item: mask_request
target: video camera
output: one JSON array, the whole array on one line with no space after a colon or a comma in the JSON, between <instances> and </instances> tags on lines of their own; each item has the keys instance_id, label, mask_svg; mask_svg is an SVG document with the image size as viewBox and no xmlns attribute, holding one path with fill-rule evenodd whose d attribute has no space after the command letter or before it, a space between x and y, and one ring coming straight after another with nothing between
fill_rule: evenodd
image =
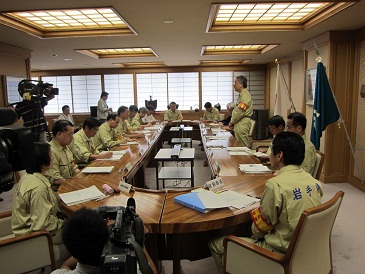
<instances>
[{"instance_id":1,"label":"video camera","mask_svg":"<svg viewBox=\"0 0 365 274\"><path fill-rule=\"evenodd\" d=\"M45 96L46 97L59 94L59 89L57 88L53 88L53 84L47 83L45 83L41 81L23 79L25 80L20 81L18 85L18 91L23 100L25 100L35 102L39 102L40 99Z\"/></svg>"},{"instance_id":2,"label":"video camera","mask_svg":"<svg viewBox=\"0 0 365 274\"><path fill-rule=\"evenodd\" d=\"M17 119L17 114L13 109L7 108L0 108L0 115L2 118L0 122L0 193L11 190L14 184L13 175L13 171L19 171L31 167L34 161L33 138L32 131L28 128L11 126Z\"/></svg>"},{"instance_id":3,"label":"video camera","mask_svg":"<svg viewBox=\"0 0 365 274\"><path fill-rule=\"evenodd\" d=\"M128 198L127 207L119 206L114 207L104 206L94 209L106 219L115 220L115 224L110 233L110 236L108 241L104 247L101 259L101 273L109 274L112 273L125 273L132 274L137 273L137 259L138 259L142 273L152 273L145 255L142 250L144 245L144 227L142 219L135 213L135 202L133 198Z\"/></svg>"}]
</instances>

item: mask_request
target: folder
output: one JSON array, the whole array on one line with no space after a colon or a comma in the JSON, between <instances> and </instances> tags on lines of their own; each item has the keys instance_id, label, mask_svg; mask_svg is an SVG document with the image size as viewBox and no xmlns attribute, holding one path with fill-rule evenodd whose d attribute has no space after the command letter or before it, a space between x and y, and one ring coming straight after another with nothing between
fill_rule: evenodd
<instances>
[{"instance_id":1,"label":"folder","mask_svg":"<svg viewBox=\"0 0 365 274\"><path fill-rule=\"evenodd\" d=\"M202 213L205 213L209 211L211 209L207 209L204 205L203 203L198 196L198 193L196 192L192 192L190 193L184 194L174 197L174 202L198 211Z\"/></svg>"}]
</instances>

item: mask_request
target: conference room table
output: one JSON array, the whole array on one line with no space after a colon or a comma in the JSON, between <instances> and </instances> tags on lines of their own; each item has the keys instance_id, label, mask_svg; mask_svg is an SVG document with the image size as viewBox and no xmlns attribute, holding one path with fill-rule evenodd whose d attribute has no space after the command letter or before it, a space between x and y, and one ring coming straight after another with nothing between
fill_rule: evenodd
<instances>
[{"instance_id":1,"label":"conference room table","mask_svg":"<svg viewBox=\"0 0 365 274\"><path fill-rule=\"evenodd\" d=\"M155 190L143 188L145 183L144 170L149 164L158 150L162 146L160 137L163 130L157 131L144 139L138 140L139 146L129 146L126 154L118 161L94 161L90 166L107 166L114 162L115 170L110 174L79 174L72 178L65 181L59 188L59 194L85 188L94 185L102 191L102 185L106 183L116 186L122 178L136 187L129 193L121 192L99 201L90 201L70 206L62 204L65 214L69 215L81 207L94 208L101 206L126 206L129 197L133 197L136 202L136 212L142 219L149 233L146 242L146 248L157 267L159 260L173 260L173 273L180 273L180 259L198 260L210 256L207 244L209 240L220 235L239 234L249 229L250 211L259 205L257 203L241 209L229 208L214 210L204 214L181 205L174 202L174 197L191 191L191 189ZM229 132L219 132L218 134L228 138L217 140L209 140L206 135L210 136L213 132L206 125L197 123L202 135L201 137L213 178L219 175L222 179L227 189L261 198L266 181L272 176L271 174L251 175L241 173L237 164L248 163L259 163L254 155L246 155L230 156L225 147L230 146L241 146ZM129 170L118 173L129 161L133 167ZM216 161L220 170L216 170ZM153 182L155 178L147 178Z\"/></svg>"}]
</instances>

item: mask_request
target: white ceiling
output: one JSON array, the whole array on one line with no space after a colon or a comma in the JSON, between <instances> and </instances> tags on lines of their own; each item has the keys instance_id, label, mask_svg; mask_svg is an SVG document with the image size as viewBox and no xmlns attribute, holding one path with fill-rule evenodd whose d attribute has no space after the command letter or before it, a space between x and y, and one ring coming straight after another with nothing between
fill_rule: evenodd
<instances>
[{"instance_id":1,"label":"white ceiling","mask_svg":"<svg viewBox=\"0 0 365 274\"><path fill-rule=\"evenodd\" d=\"M164 62L169 66L193 66L198 65L200 60L208 60L253 59L247 64L266 64L300 51L302 47L301 43L329 30L354 30L365 26L365 0L359 2L313 27L304 31L229 32L225 33L206 33L206 29L211 3L232 3L232 0L215 2L210 0L137 0L132 1L110 0L101 1L97 0L64 0L60 1L38 0L29 1L19 0L3 0L0 4L0 11L34 10L39 9L68 8L99 7L113 7L137 33L137 35L43 39L38 38L6 26L0 25L0 42L32 51L31 66L33 70L86 69L99 68L116 68L112 63L131 62ZM280 44L279 46L261 55L201 56L201 48L205 45L231 45L233 44ZM78 53L74 49L113 48L120 48L122 47L150 47L157 53L158 57L101 59L97 59ZM165 19L173 20L173 24L164 24ZM64 61L69 57L73 61ZM54 53L58 57L51 57Z\"/></svg>"}]
</instances>

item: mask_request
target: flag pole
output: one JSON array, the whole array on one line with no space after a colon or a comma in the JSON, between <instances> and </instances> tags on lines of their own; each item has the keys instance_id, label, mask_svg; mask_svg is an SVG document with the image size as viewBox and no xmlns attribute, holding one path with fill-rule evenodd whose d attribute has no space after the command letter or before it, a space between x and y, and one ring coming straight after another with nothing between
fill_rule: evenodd
<instances>
[{"instance_id":1,"label":"flag pole","mask_svg":"<svg viewBox=\"0 0 365 274\"><path fill-rule=\"evenodd\" d=\"M286 92L289 99L291 105L291 109L293 109L295 113L296 111L296 109L290 93L289 90L288 86L282 71L281 72L279 61L278 59L275 59L275 63L277 64L277 74L280 74L281 77L283 82L284 82Z\"/></svg>"},{"instance_id":2,"label":"flag pole","mask_svg":"<svg viewBox=\"0 0 365 274\"><path fill-rule=\"evenodd\" d=\"M329 87L330 85L331 92L339 114L339 119L337 123L339 128L341 128L341 124L343 124L343 125L345 132L346 137L351 150L352 155L354 160L354 165L357 172L361 175L360 180L363 185L365 184L362 178L362 174L360 171L360 169L356 161L355 154L355 149L352 144L351 140L349 136L348 131L343 118L335 96L332 90L331 84L328 81ZM319 50L316 44L314 42L315 49L318 56L316 59L317 62L322 62L322 58L320 55Z\"/></svg>"}]
</instances>

